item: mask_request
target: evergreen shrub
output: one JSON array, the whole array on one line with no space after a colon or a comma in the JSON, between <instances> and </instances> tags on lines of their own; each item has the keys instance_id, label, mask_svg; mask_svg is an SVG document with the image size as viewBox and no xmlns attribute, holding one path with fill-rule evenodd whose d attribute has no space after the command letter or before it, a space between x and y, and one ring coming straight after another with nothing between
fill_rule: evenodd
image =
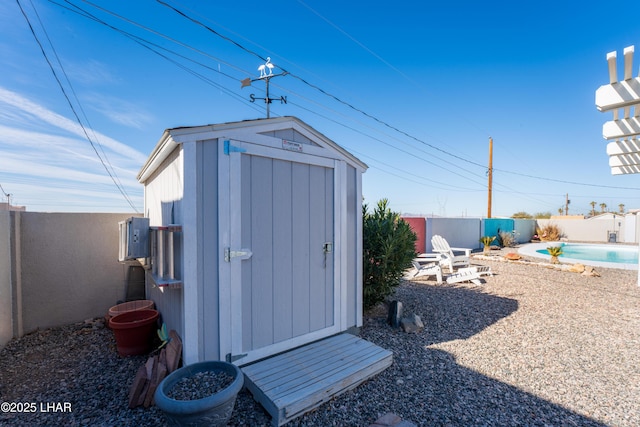
<instances>
[{"instance_id":1,"label":"evergreen shrub","mask_svg":"<svg viewBox=\"0 0 640 427\"><path fill-rule=\"evenodd\" d=\"M373 211L369 213L367 204L363 204L363 300L364 308L368 309L385 300L399 284L405 270L411 266L412 259L416 256L415 247L416 236L407 222L401 219L399 214L391 211L388 206L388 199L381 199Z\"/></svg>"}]
</instances>

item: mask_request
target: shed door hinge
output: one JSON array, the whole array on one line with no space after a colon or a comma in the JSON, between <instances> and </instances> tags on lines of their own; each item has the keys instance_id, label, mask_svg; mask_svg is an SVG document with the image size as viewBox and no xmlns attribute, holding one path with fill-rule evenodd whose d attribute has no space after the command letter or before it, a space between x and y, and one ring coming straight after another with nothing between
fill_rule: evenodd
<instances>
[{"instance_id":1,"label":"shed door hinge","mask_svg":"<svg viewBox=\"0 0 640 427\"><path fill-rule=\"evenodd\" d=\"M232 355L231 353L227 353L225 358L228 363L232 363L247 356L247 353L242 354Z\"/></svg>"},{"instance_id":2,"label":"shed door hinge","mask_svg":"<svg viewBox=\"0 0 640 427\"><path fill-rule=\"evenodd\" d=\"M232 152L236 152L243 153L247 151L246 149L236 146L232 145L230 141L231 140L224 140L224 155L228 155Z\"/></svg>"},{"instance_id":3,"label":"shed door hinge","mask_svg":"<svg viewBox=\"0 0 640 427\"><path fill-rule=\"evenodd\" d=\"M251 258L252 254L252 252L248 249L243 249L239 251L233 251L228 247L224 249L224 259L226 262L230 262L232 258L239 258L243 260Z\"/></svg>"}]
</instances>

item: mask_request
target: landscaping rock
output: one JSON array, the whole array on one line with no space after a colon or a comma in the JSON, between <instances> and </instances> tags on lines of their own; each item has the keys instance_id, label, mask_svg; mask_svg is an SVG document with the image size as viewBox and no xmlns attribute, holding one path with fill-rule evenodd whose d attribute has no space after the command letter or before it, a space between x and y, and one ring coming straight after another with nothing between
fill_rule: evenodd
<instances>
[{"instance_id":1,"label":"landscaping rock","mask_svg":"<svg viewBox=\"0 0 640 427\"><path fill-rule=\"evenodd\" d=\"M572 265L569 270L569 271L577 273L583 273L585 270L585 265L578 263L573 265Z\"/></svg>"},{"instance_id":2,"label":"landscaping rock","mask_svg":"<svg viewBox=\"0 0 640 427\"><path fill-rule=\"evenodd\" d=\"M500 254L486 260L495 274L481 287L464 283L454 285L403 281L391 298L402 301L405 313L421 313L429 327L418 334L408 334L387 324L387 309L383 304L364 314L360 337L395 353L392 366L355 388L320 405L316 409L289 422L286 427L335 426L369 426L385 414L392 413L404 420L392 427L414 423L420 426L525 426L638 427L640 418L638 383L640 352L640 289L637 271L596 267L600 277L587 277L567 272L569 265L547 267L538 262L508 261ZM0 413L0 427L65 426L167 427L167 421L157 406L128 408L127 390L141 366L146 379L145 362L149 356L119 357L112 331L106 328L95 330L82 322L75 324L38 331L10 341L0 351L0 402L71 402L72 412ZM271 418L245 388L239 395L228 427L271 426Z\"/></svg>"},{"instance_id":3,"label":"landscaping rock","mask_svg":"<svg viewBox=\"0 0 640 427\"><path fill-rule=\"evenodd\" d=\"M415 314L411 315L413 316L407 318L403 318L400 323L402 328L404 332L409 333L417 333L421 332L424 328L424 324L419 316Z\"/></svg>"},{"instance_id":4,"label":"landscaping rock","mask_svg":"<svg viewBox=\"0 0 640 427\"><path fill-rule=\"evenodd\" d=\"M368 427L416 427L416 425L412 423L407 421L392 413L387 413L381 417Z\"/></svg>"},{"instance_id":5,"label":"landscaping rock","mask_svg":"<svg viewBox=\"0 0 640 427\"><path fill-rule=\"evenodd\" d=\"M586 266L583 272L582 271L582 275L587 276L596 277L600 277L600 274L596 271L594 267L590 266Z\"/></svg>"}]
</instances>

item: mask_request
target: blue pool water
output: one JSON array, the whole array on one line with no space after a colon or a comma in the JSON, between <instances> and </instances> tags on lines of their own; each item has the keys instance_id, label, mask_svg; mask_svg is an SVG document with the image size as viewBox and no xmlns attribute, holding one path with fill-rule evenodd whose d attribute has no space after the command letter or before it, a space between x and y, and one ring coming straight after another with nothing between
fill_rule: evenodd
<instances>
[{"instance_id":1,"label":"blue pool water","mask_svg":"<svg viewBox=\"0 0 640 427\"><path fill-rule=\"evenodd\" d=\"M638 247L634 246L606 245L570 244L562 244L562 248L563 254L558 258L566 258L582 260L586 260L604 262L621 263L625 264L638 263ZM545 249L538 249L536 252L547 256L549 252Z\"/></svg>"},{"instance_id":2,"label":"blue pool water","mask_svg":"<svg viewBox=\"0 0 640 427\"><path fill-rule=\"evenodd\" d=\"M547 247L553 245L562 245L563 253L559 258L559 262L572 263L580 263L613 268L635 269L638 268L638 246L632 245L606 244L588 244L548 242L544 242L535 244L526 245L518 251L526 255L549 258Z\"/></svg>"}]
</instances>

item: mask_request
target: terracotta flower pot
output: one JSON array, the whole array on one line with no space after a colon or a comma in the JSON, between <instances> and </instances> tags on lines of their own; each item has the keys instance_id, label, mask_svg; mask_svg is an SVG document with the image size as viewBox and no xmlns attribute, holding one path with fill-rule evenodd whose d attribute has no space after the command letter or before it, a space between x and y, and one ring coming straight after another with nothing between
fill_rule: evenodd
<instances>
[{"instance_id":1,"label":"terracotta flower pot","mask_svg":"<svg viewBox=\"0 0 640 427\"><path fill-rule=\"evenodd\" d=\"M110 319L109 324L114 333L116 341L118 353L123 356L146 354L150 351L152 344L155 330L157 329L157 320L160 312L150 309L125 312Z\"/></svg>"},{"instance_id":2,"label":"terracotta flower pot","mask_svg":"<svg viewBox=\"0 0 640 427\"><path fill-rule=\"evenodd\" d=\"M117 315L122 314L126 312L145 309L155 309L155 304L153 300L136 300L122 303L111 307L108 311L106 318L107 323L107 327L110 327L110 319Z\"/></svg>"},{"instance_id":3,"label":"terracotta flower pot","mask_svg":"<svg viewBox=\"0 0 640 427\"><path fill-rule=\"evenodd\" d=\"M135 300L122 303L114 306L109 309L108 314L110 318L112 318L120 314L131 311L147 309L154 309L154 300Z\"/></svg>"}]
</instances>

